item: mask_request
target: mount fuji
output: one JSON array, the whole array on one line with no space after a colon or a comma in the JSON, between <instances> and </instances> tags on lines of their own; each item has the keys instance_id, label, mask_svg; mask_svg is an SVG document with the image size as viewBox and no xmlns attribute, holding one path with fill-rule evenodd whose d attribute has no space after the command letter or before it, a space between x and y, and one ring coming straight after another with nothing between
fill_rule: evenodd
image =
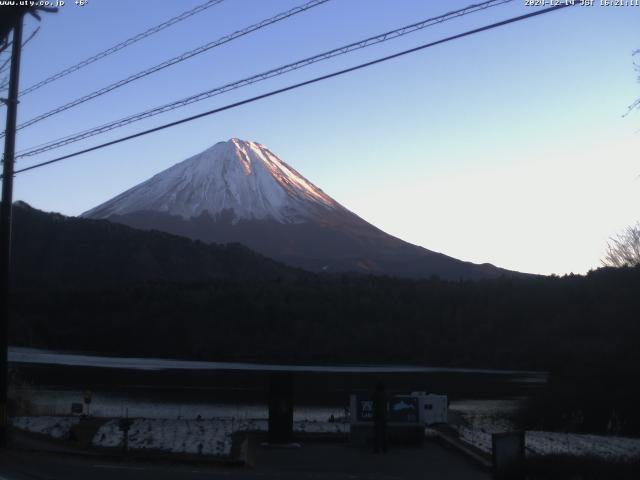
<instances>
[{"instance_id":1,"label":"mount fuji","mask_svg":"<svg viewBox=\"0 0 640 480\"><path fill-rule=\"evenodd\" d=\"M382 231L351 212L330 197L260 143L235 139L220 143L159 173L151 178L83 214L84 217L108 220L147 230L158 230L208 242L224 243L239 242L260 253L288 264L313 271L341 272L352 271L414 278L436 276L446 279L477 279L517 273L501 269L489 264L475 264L463 261L407 243Z\"/></svg>"}]
</instances>

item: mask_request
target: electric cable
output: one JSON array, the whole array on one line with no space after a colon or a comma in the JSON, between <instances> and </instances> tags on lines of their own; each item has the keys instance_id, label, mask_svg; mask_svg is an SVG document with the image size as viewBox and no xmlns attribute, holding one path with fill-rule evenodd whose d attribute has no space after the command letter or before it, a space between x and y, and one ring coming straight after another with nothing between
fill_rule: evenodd
<instances>
[{"instance_id":1,"label":"electric cable","mask_svg":"<svg viewBox=\"0 0 640 480\"><path fill-rule=\"evenodd\" d=\"M201 118L215 114L292 90L342 75L378 64L441 44L468 36L555 11L579 4L565 3L508 19L464 32L393 54L328 74L272 91L195 115L171 122L146 130L65 155L46 161L16 170L15 174L21 173L39 168L90 152L169 128Z\"/></svg>"},{"instance_id":2,"label":"electric cable","mask_svg":"<svg viewBox=\"0 0 640 480\"><path fill-rule=\"evenodd\" d=\"M331 0L312 0L303 4L247 27L237 31L177 56L113 83L35 117L18 125L17 130L25 128L93 99L171 66L181 62L238 38L288 18L330 1ZM0 137L4 136L3 132Z\"/></svg>"},{"instance_id":3,"label":"electric cable","mask_svg":"<svg viewBox=\"0 0 640 480\"><path fill-rule=\"evenodd\" d=\"M24 96L46 85L77 71L89 65L150 36L212 7L223 2L225 0L208 0L208 1L145 31L127 39L105 50L71 66L27 88L21 92L19 96Z\"/></svg>"},{"instance_id":4,"label":"electric cable","mask_svg":"<svg viewBox=\"0 0 640 480\"><path fill-rule=\"evenodd\" d=\"M437 24L495 6L514 1L515 0L492 0L477 4L473 4L461 9L457 10L377 35L337 48L233 82L157 107L135 114L86 130L47 142L18 152L17 158L33 156L74 143L99 134L125 126L138 121L201 101L246 86L265 80L326 60L412 33Z\"/></svg>"}]
</instances>

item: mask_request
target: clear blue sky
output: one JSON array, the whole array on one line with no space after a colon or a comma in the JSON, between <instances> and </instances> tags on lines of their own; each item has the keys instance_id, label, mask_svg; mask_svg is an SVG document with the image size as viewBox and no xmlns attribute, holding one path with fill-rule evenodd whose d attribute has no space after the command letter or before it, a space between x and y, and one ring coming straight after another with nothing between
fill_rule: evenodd
<instances>
[{"instance_id":1,"label":"clear blue sky","mask_svg":"<svg viewBox=\"0 0 640 480\"><path fill-rule=\"evenodd\" d=\"M14 196L42 209L76 215L217 142L235 137L261 142L342 204L385 231L416 244L466 260L536 273L581 273L598 266L609 236L640 219L640 111L621 117L640 92L633 66L632 51L640 47L640 7L575 7L448 43L390 62L18 176ZM213 50L29 128L19 133L19 150L375 34L467 5L470 1L378 0L336 0ZM206 42L304 2L292 0L229 0L22 99L20 106L21 121ZM44 15L40 33L24 51L21 85L26 87L63 68L200 3L205 0L90 0L85 7L77 7L69 0L57 15ZM521 0L453 21L343 57L202 102L21 163L19 167L279 87L532 10ZM37 24L27 20L26 34Z\"/></svg>"}]
</instances>

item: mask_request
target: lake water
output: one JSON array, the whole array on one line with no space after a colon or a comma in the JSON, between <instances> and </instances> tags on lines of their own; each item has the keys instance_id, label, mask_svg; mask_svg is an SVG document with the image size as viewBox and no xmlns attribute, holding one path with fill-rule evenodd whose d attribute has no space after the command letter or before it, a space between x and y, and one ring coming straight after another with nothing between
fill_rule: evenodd
<instances>
[{"instance_id":1,"label":"lake water","mask_svg":"<svg viewBox=\"0 0 640 480\"><path fill-rule=\"evenodd\" d=\"M525 399L545 385L547 377L546 372L391 365L272 365L248 363L204 362L146 358L122 358L17 348L10 348L9 361L23 383L18 393L29 401L36 415L69 415L72 403L82 403L84 390L92 391L90 414L102 417L131 417L189 419L204 418L265 419L269 416L266 405L269 373L287 371L294 375L296 406L294 420L327 421L330 417L345 418L350 393L365 394L371 391L377 382L383 381L391 394L424 391L446 394L451 399L450 410L452 418L488 430L498 431L510 428L512 417Z\"/></svg>"},{"instance_id":2,"label":"lake water","mask_svg":"<svg viewBox=\"0 0 640 480\"><path fill-rule=\"evenodd\" d=\"M158 371L163 370L197 370L250 371L318 373L424 373L481 374L515 376L531 381L543 381L546 377L546 372L512 370L436 367L408 365L293 365L254 363L198 361L152 358L118 357L59 352L20 347L10 347L8 354L9 362L16 364L31 364L109 368L117 369Z\"/></svg>"}]
</instances>

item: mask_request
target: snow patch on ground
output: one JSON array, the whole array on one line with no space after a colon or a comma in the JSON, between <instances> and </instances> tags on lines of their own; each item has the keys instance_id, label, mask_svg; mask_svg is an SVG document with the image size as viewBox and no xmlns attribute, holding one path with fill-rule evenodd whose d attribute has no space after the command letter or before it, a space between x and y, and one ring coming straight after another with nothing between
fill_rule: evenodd
<instances>
[{"instance_id":1,"label":"snow patch on ground","mask_svg":"<svg viewBox=\"0 0 640 480\"><path fill-rule=\"evenodd\" d=\"M513 420L522 404L522 399L518 398L496 400L494 399L480 400L480 399L452 401L449 407L449 411L460 416L465 427L476 430L492 433L498 433L512 431L517 427Z\"/></svg>"},{"instance_id":2,"label":"snow patch on ground","mask_svg":"<svg viewBox=\"0 0 640 480\"><path fill-rule=\"evenodd\" d=\"M266 432L268 427L268 419L176 419L138 418L132 420L128 437L128 448L134 450L151 450L221 457L228 457L231 453L233 432ZM34 433L44 434L59 439L68 438L72 426L79 423L80 417L62 417L43 416L39 417L14 417L11 423L16 427ZM121 448L124 443L124 435L119 426L119 419L106 419L92 439L92 446L106 448ZM299 420L294 422L294 433L343 434L350 432L348 423L310 420Z\"/></svg>"},{"instance_id":3,"label":"snow patch on ground","mask_svg":"<svg viewBox=\"0 0 640 480\"><path fill-rule=\"evenodd\" d=\"M220 419L224 418L245 419L263 419L268 417L268 407L263 404L236 403L232 404L159 401L153 398L137 397L125 394L94 392L89 411L90 415L95 417L116 418L127 416L131 418L188 419ZM69 416L71 403L83 403L83 390L76 390L37 389L29 391L32 416ZM344 407L295 406L294 415L294 421L326 421L331 417L338 418L346 416Z\"/></svg>"},{"instance_id":4,"label":"snow patch on ground","mask_svg":"<svg viewBox=\"0 0 640 480\"><path fill-rule=\"evenodd\" d=\"M464 427L458 427L458 433L461 440L477 448L485 453L490 454L492 453L492 442L491 435L493 434L480 430L471 429Z\"/></svg>"},{"instance_id":5,"label":"snow patch on ground","mask_svg":"<svg viewBox=\"0 0 640 480\"><path fill-rule=\"evenodd\" d=\"M338 422L323 422L313 420L315 421L302 421L294 422L294 427L293 425L294 432L301 433L349 433L350 427L348 423Z\"/></svg>"},{"instance_id":6,"label":"snow patch on ground","mask_svg":"<svg viewBox=\"0 0 640 480\"><path fill-rule=\"evenodd\" d=\"M525 448L528 455L540 456L557 454L584 457L595 457L607 460L619 461L634 460L640 459L640 439L636 438L618 437L538 431L526 431L525 436ZM458 431L461 440L474 446L487 454L491 454L492 446L491 433L459 426Z\"/></svg>"},{"instance_id":7,"label":"snow patch on ground","mask_svg":"<svg viewBox=\"0 0 640 480\"><path fill-rule=\"evenodd\" d=\"M57 439L63 438L67 438L72 427L80 422L78 417L64 417L44 416L32 417L27 415L22 417L14 417L10 419L10 423L15 427L29 432L47 435Z\"/></svg>"},{"instance_id":8,"label":"snow patch on ground","mask_svg":"<svg viewBox=\"0 0 640 480\"><path fill-rule=\"evenodd\" d=\"M199 454L211 456L228 456L231 452L231 435L233 431L232 421L226 420L184 420L162 419L135 419L130 428L128 438L128 445L130 449L139 450L160 450L175 453ZM119 420L115 419L106 422L96 433L91 444L100 447L119 447L123 445L124 436L119 427Z\"/></svg>"},{"instance_id":9,"label":"snow patch on ground","mask_svg":"<svg viewBox=\"0 0 640 480\"><path fill-rule=\"evenodd\" d=\"M567 454L579 456L594 456L605 459L625 460L640 459L640 439L636 438L602 436L536 431L526 432L525 445L528 453L539 455L558 454Z\"/></svg>"},{"instance_id":10,"label":"snow patch on ground","mask_svg":"<svg viewBox=\"0 0 640 480\"><path fill-rule=\"evenodd\" d=\"M582 457L595 457L607 460L622 461L640 459L640 438L634 438L537 431L525 431L525 446L527 455L535 456L554 455L566 455ZM460 439L469 444L490 455L492 451L492 434L513 431L518 428L513 421L522 403L522 399L515 398L495 400L463 400L451 402L450 411L458 414L461 420L461 425L456 426Z\"/></svg>"},{"instance_id":11,"label":"snow patch on ground","mask_svg":"<svg viewBox=\"0 0 640 480\"><path fill-rule=\"evenodd\" d=\"M146 449L159 450L177 453L199 454L217 456L229 456L231 452L232 440L232 434L239 432L262 432L267 431L268 421L263 419L243 419L238 421L231 419L199 420L173 419L135 419L130 429L128 443L130 449ZM123 443L123 434L118 427L118 420L114 419L106 422L96 433L93 440L93 445L100 447L120 447ZM299 433L346 433L350 430L348 424L335 422L297 421L294 425L294 432Z\"/></svg>"}]
</instances>

